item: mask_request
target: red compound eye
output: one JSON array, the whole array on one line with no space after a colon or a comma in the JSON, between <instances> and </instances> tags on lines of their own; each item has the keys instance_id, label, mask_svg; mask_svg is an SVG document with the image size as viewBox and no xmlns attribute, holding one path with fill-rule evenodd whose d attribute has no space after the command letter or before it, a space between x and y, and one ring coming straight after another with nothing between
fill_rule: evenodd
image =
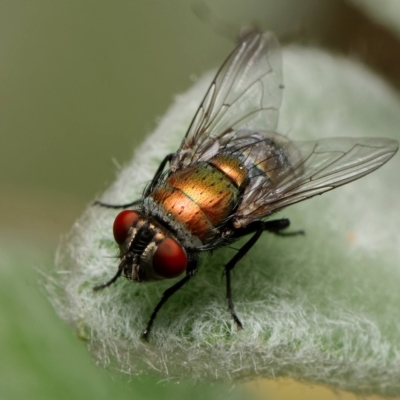
<instances>
[{"instance_id":1,"label":"red compound eye","mask_svg":"<svg viewBox=\"0 0 400 400\"><path fill-rule=\"evenodd\" d=\"M160 276L166 278L174 278L182 274L186 270L187 264L187 256L182 246L172 238L165 238L159 245L153 257L153 267L156 273Z\"/></svg>"},{"instance_id":2,"label":"red compound eye","mask_svg":"<svg viewBox=\"0 0 400 400\"><path fill-rule=\"evenodd\" d=\"M115 240L118 244L122 244L127 237L129 230L139 217L141 215L136 211L130 210L126 210L119 213L115 219L113 226L113 233Z\"/></svg>"}]
</instances>

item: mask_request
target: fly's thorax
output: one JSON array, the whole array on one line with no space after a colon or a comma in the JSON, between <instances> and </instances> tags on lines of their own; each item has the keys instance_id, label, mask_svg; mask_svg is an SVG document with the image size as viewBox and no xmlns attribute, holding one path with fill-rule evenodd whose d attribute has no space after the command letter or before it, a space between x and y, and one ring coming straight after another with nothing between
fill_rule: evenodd
<instances>
[{"instance_id":1,"label":"fly's thorax","mask_svg":"<svg viewBox=\"0 0 400 400\"><path fill-rule=\"evenodd\" d=\"M179 240L185 248L190 249L195 249L200 247L204 244L198 237L190 232L185 224L179 220L176 219L174 213L167 211L163 205L158 202L160 201L155 201L153 197L149 196L143 200L143 208L146 214L159 221L162 225L167 227ZM172 189L168 192L164 192L163 195L167 197L173 193ZM159 187L155 190L159 193Z\"/></svg>"},{"instance_id":2,"label":"fly's thorax","mask_svg":"<svg viewBox=\"0 0 400 400\"><path fill-rule=\"evenodd\" d=\"M234 154L243 162L248 172L248 182L243 192L241 203L237 209L232 224L235 229L243 228L260 215L264 216L268 215L268 210L264 211L267 205L266 198L276 191L278 185L290 178L291 182L295 180L297 176L301 176L303 172L302 162L303 162L302 156L295 143L284 136L274 132L257 132L250 134L246 130L237 132L238 140L228 149Z\"/></svg>"},{"instance_id":3,"label":"fly's thorax","mask_svg":"<svg viewBox=\"0 0 400 400\"><path fill-rule=\"evenodd\" d=\"M244 164L236 157L230 154L220 154L209 161L213 165L226 175L226 177L230 179L237 188L240 189L245 185L248 179L248 172Z\"/></svg>"},{"instance_id":4,"label":"fly's thorax","mask_svg":"<svg viewBox=\"0 0 400 400\"><path fill-rule=\"evenodd\" d=\"M257 132L250 135L246 130L237 132L238 138L233 146L229 147L230 151L238 157L245 165L248 171L250 180L262 176L267 177L272 185L281 179L283 174L293 172L295 166L298 166L299 160L301 156L295 144L284 136L274 132ZM243 139L239 137L243 135Z\"/></svg>"},{"instance_id":5,"label":"fly's thorax","mask_svg":"<svg viewBox=\"0 0 400 400\"><path fill-rule=\"evenodd\" d=\"M155 221L145 216L134 210L125 210L116 217L114 224L114 237L120 248L121 268L127 278L139 282L159 280L169 278L174 278L182 274L186 270L188 263L188 256L184 248L177 238L166 229Z\"/></svg>"},{"instance_id":6,"label":"fly's thorax","mask_svg":"<svg viewBox=\"0 0 400 400\"><path fill-rule=\"evenodd\" d=\"M193 246L198 247L213 240L221 234L221 230L237 205L239 201L242 188L247 180L247 171L242 162L230 155L220 155L215 157L209 162L197 162L187 167L170 174L161 185L155 188L149 197L144 200L144 208L146 212L171 227L185 246Z\"/></svg>"}]
</instances>

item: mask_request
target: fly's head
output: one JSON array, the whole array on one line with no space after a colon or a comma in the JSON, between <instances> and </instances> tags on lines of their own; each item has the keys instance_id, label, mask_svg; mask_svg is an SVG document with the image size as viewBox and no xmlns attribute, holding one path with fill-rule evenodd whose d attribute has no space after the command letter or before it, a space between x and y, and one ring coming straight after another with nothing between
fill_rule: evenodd
<instances>
[{"instance_id":1,"label":"fly's head","mask_svg":"<svg viewBox=\"0 0 400 400\"><path fill-rule=\"evenodd\" d=\"M119 213L116 218L113 225L113 232L115 240L119 246L121 262L119 268L127 278L139 282L152 281L177 277L183 273L187 268L188 262L188 257L183 246L164 229L135 210L126 210Z\"/></svg>"}]
</instances>

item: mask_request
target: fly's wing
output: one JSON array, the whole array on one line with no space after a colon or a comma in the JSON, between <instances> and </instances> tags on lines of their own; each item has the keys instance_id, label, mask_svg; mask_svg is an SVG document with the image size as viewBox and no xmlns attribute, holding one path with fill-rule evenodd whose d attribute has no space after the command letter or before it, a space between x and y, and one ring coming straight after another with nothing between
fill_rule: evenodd
<instances>
[{"instance_id":1,"label":"fly's wing","mask_svg":"<svg viewBox=\"0 0 400 400\"><path fill-rule=\"evenodd\" d=\"M219 151L220 147L225 145L235 137L235 131L241 129L275 131L278 120L278 113L282 98L282 65L280 48L277 38L270 32L256 32L244 38L226 60L215 77L188 130L178 151L171 162L171 169L175 170L196 161L209 159Z\"/></svg>"},{"instance_id":2,"label":"fly's wing","mask_svg":"<svg viewBox=\"0 0 400 400\"><path fill-rule=\"evenodd\" d=\"M273 143L269 153L263 149L257 152L255 156L246 158L247 163L252 162L253 177L245 191L242 201L235 215L235 227L244 226L256 219L262 218L287 206L323 193L362 177L382 166L395 154L398 148L398 141L384 138L332 138L303 142L292 142L282 136L271 132L262 143Z\"/></svg>"}]
</instances>

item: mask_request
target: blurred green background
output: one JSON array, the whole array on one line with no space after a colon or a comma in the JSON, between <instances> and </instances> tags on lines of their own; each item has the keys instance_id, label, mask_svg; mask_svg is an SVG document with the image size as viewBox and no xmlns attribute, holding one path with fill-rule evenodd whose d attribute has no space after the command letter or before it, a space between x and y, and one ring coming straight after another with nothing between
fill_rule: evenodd
<instances>
[{"instance_id":1,"label":"blurred green background","mask_svg":"<svg viewBox=\"0 0 400 400\"><path fill-rule=\"evenodd\" d=\"M158 377L134 379L97 368L84 346L55 314L38 285L37 267L52 266L57 244L86 206L111 183L119 166L129 160L135 147L156 125L157 117L164 113L174 96L189 87L194 78L209 69L219 66L234 45L234 34L243 26L251 24L275 31L283 41L316 45L361 59L388 79L395 86L399 86L400 40L392 31L351 3L338 0L308 0L194 1L52 0L1 0L0 5L0 280L0 372L0 399L40 398L44 399L119 398L212 398L248 398L250 391L255 398L292 398L293 390L302 398L298 383L288 382L279 388L266 384L248 385L231 390L230 386L216 385L193 389L189 384L158 383ZM331 391L323 391L319 398L331 398Z\"/></svg>"}]
</instances>

